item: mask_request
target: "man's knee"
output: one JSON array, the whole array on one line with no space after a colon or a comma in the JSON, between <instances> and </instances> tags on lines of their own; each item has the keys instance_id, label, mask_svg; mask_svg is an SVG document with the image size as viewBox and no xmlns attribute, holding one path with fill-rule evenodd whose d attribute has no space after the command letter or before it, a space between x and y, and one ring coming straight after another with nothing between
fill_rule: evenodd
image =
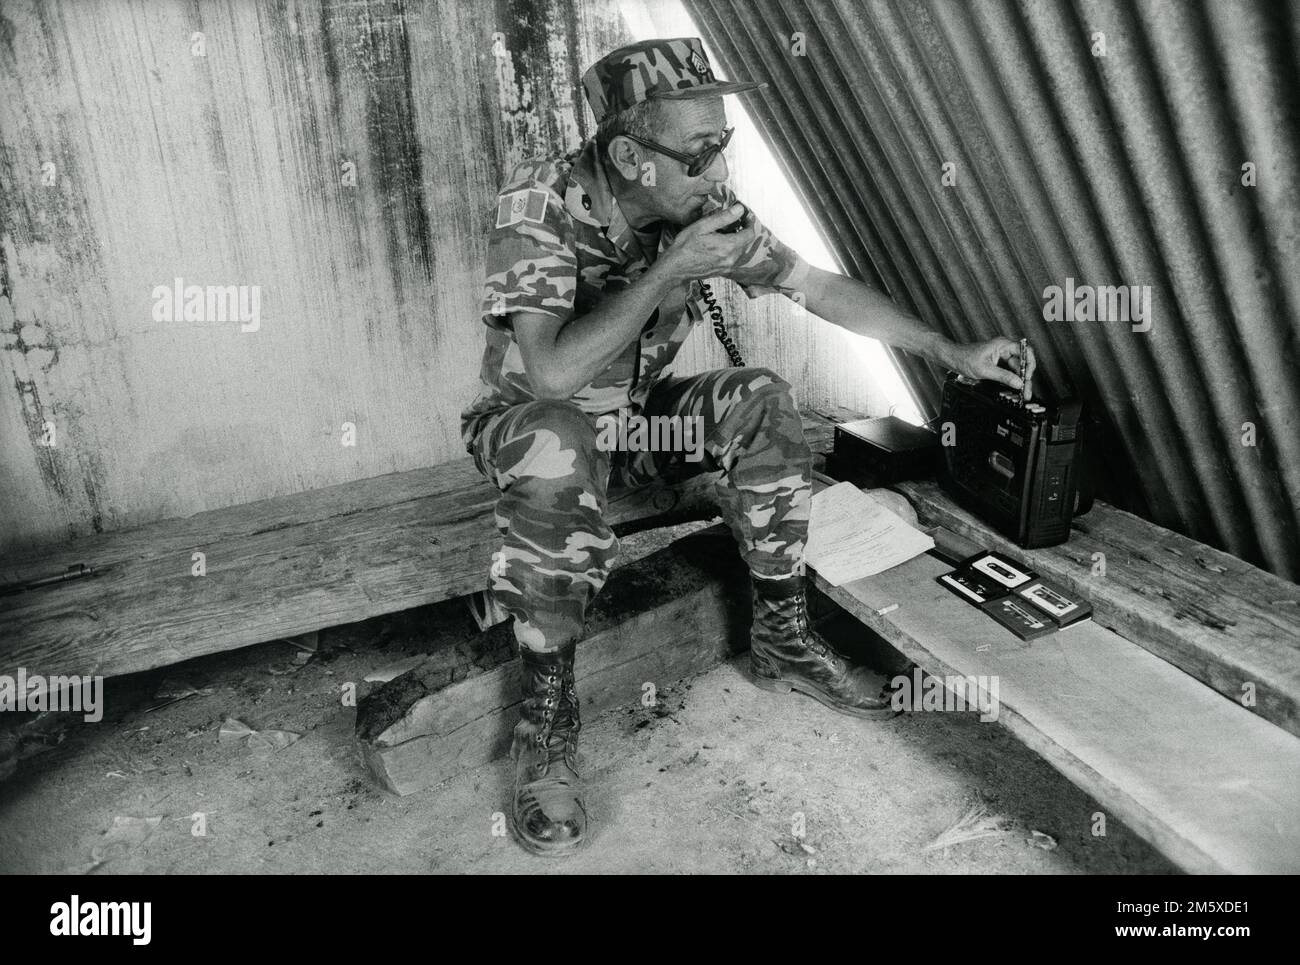
<instances>
[{"instance_id":1,"label":"man's knee","mask_svg":"<svg viewBox=\"0 0 1300 965\"><path fill-rule=\"evenodd\" d=\"M513 412L507 429L508 435L498 443L495 461L497 468L497 484L504 489L523 477L553 485L573 485L577 491L584 492L602 482L607 470L604 454L597 450L595 421L572 402L561 400L544 399L522 404L517 412Z\"/></svg>"},{"instance_id":2,"label":"man's knee","mask_svg":"<svg viewBox=\"0 0 1300 965\"><path fill-rule=\"evenodd\" d=\"M789 384L773 370L764 366L746 366L737 370L748 378L751 388L755 391L767 385L772 384L789 389Z\"/></svg>"},{"instance_id":3,"label":"man's knee","mask_svg":"<svg viewBox=\"0 0 1300 965\"><path fill-rule=\"evenodd\" d=\"M734 400L729 417L732 425L748 427L754 440L763 439L767 444L782 454L782 458L792 465L802 464L810 460L811 454L804 437L801 414L794 399L792 386L769 368L757 366L736 370L744 375L741 381L745 388L743 394Z\"/></svg>"},{"instance_id":4,"label":"man's knee","mask_svg":"<svg viewBox=\"0 0 1300 965\"><path fill-rule=\"evenodd\" d=\"M556 435L563 445L574 448L585 448L594 444L596 436L595 421L575 404L566 400L554 399L541 399L521 405L512 435L516 437L536 430L546 430Z\"/></svg>"},{"instance_id":5,"label":"man's knee","mask_svg":"<svg viewBox=\"0 0 1300 965\"><path fill-rule=\"evenodd\" d=\"M730 398L733 406L743 404L784 405L793 406L791 385L773 370L763 366L747 366L728 370L722 394Z\"/></svg>"},{"instance_id":6,"label":"man's knee","mask_svg":"<svg viewBox=\"0 0 1300 965\"><path fill-rule=\"evenodd\" d=\"M794 401L792 385L772 370L761 366L747 366L731 370L731 380L725 391L731 398L731 408L737 412L758 409L770 411L777 410L786 416L798 411Z\"/></svg>"},{"instance_id":7,"label":"man's knee","mask_svg":"<svg viewBox=\"0 0 1300 965\"><path fill-rule=\"evenodd\" d=\"M724 381L724 391L731 394L750 395L771 386L775 386L789 389L789 384L773 370L764 366L745 366L721 370L719 374Z\"/></svg>"}]
</instances>

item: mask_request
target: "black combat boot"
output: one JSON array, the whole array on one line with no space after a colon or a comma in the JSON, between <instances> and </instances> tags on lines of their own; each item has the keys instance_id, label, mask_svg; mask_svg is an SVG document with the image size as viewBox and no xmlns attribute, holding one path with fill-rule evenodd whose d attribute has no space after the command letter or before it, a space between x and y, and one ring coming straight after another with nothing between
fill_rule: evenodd
<instances>
[{"instance_id":1,"label":"black combat boot","mask_svg":"<svg viewBox=\"0 0 1300 965\"><path fill-rule=\"evenodd\" d=\"M510 756L517 762L511 824L518 842L532 853L549 856L562 856L576 852L585 841L587 820L582 785L577 770L577 741L580 728L579 707L574 676L575 643L554 652L540 653L521 647L521 674L524 699L521 705L521 719L515 728Z\"/></svg>"},{"instance_id":2,"label":"black combat boot","mask_svg":"<svg viewBox=\"0 0 1300 965\"><path fill-rule=\"evenodd\" d=\"M885 719L895 716L890 697L873 674L865 668L854 665L835 651L809 626L803 575L780 580L769 580L752 577L754 621L751 636L751 673L755 684L763 689L784 693L795 689L842 713L866 719Z\"/></svg>"}]
</instances>

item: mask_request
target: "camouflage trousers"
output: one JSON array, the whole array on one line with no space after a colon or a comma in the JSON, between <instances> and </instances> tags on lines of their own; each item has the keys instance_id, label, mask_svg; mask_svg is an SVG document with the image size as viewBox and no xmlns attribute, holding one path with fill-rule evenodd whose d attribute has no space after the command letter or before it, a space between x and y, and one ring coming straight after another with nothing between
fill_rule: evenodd
<instances>
[{"instance_id":1,"label":"camouflage trousers","mask_svg":"<svg viewBox=\"0 0 1300 965\"><path fill-rule=\"evenodd\" d=\"M656 417L675 417L700 431L692 451L656 451L626 432L612 448L614 433L604 432L613 416L594 417L567 400L540 400L511 406L486 422L469 449L480 471L501 490L494 517L505 539L491 566L489 586L498 603L514 618L515 634L521 644L535 650L552 650L581 637L586 609L604 584L620 544L605 519L608 488L636 488L657 479L676 482L701 472L722 471L716 494L722 512L753 575L776 579L802 573L811 497L811 456L788 384L766 368L745 367L661 380L650 391L643 408L629 410L651 422Z\"/></svg>"}]
</instances>

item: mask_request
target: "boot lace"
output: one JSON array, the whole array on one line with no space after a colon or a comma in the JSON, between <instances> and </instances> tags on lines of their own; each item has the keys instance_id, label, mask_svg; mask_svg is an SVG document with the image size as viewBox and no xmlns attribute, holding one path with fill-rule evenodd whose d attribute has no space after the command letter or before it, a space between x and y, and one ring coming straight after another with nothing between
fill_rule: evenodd
<instances>
[{"instance_id":1,"label":"boot lace","mask_svg":"<svg viewBox=\"0 0 1300 965\"><path fill-rule=\"evenodd\" d=\"M538 775L545 776L556 757L561 755L570 769L576 771L577 738L580 728L579 705L573 674L549 672L544 679L547 686L545 695L542 699L542 712L543 724L534 737L534 742L542 755L537 765Z\"/></svg>"},{"instance_id":2,"label":"boot lace","mask_svg":"<svg viewBox=\"0 0 1300 965\"><path fill-rule=\"evenodd\" d=\"M801 639L809 650L834 670L838 671L840 667L839 659L836 654L825 645L818 636L812 633L809 618L806 607L806 596L800 592L796 597L795 615L798 632Z\"/></svg>"}]
</instances>

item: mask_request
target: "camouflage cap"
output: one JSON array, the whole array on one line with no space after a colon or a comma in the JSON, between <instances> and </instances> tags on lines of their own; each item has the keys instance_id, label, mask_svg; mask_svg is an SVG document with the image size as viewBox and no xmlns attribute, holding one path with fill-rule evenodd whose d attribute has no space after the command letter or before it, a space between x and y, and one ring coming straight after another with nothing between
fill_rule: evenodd
<instances>
[{"instance_id":1,"label":"camouflage cap","mask_svg":"<svg viewBox=\"0 0 1300 965\"><path fill-rule=\"evenodd\" d=\"M598 123L608 114L618 112L650 99L683 99L717 96L766 88L766 83L720 81L715 77L698 37L641 41L616 49L592 65L582 76L586 96Z\"/></svg>"}]
</instances>

